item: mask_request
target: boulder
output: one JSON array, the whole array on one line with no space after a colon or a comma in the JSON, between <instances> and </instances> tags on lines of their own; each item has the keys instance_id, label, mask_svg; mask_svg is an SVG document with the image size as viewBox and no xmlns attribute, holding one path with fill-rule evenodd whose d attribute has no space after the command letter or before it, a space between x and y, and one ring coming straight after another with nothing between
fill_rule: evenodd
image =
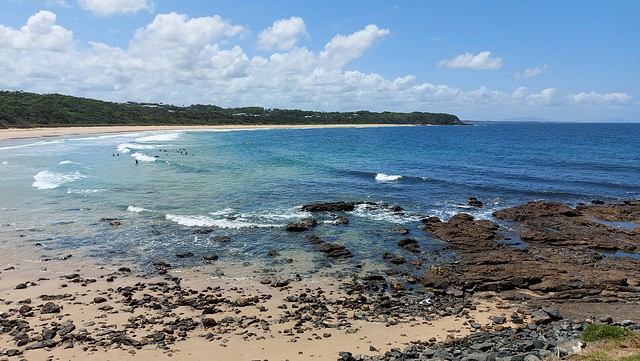
<instances>
[{"instance_id":1,"label":"boulder","mask_svg":"<svg viewBox=\"0 0 640 361\"><path fill-rule=\"evenodd\" d=\"M316 226L318 222L313 218L306 218L300 220L296 222L290 223L285 227L286 230L290 232L300 232L307 231Z\"/></svg>"}]
</instances>

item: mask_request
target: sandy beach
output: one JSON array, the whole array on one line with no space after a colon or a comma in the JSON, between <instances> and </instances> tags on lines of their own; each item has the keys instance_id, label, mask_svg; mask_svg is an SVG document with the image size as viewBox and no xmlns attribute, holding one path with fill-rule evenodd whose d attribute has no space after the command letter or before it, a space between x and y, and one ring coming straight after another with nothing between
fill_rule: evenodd
<instances>
[{"instance_id":1,"label":"sandy beach","mask_svg":"<svg viewBox=\"0 0 640 361\"><path fill-rule=\"evenodd\" d=\"M347 295L337 282L301 282L282 287L272 287L253 281L212 279L187 271L170 272L170 276L142 277L122 270L112 271L88 265L77 268L73 262L63 261L41 267L4 258L4 268L0 273L0 313L6 329L7 319L29 323L27 349L22 353L28 360L126 360L130 359L143 360L176 358L198 360L296 360L311 359L336 360L342 350L372 355L381 355L394 348L403 349L413 342L443 342L449 337L463 337L471 332L471 320L492 329L490 317L514 313L513 309L501 302L477 299L473 301L474 307L463 317L456 316L440 317L428 303L424 304L424 316L391 322L387 319L358 319L357 311L340 306L357 297ZM296 327L301 321L290 314L319 300L327 305L330 316L318 328L309 322L307 327ZM5 354L24 347L16 347L16 332L0 334L0 351ZM189 299L210 299L215 308L211 314L190 305ZM45 330L57 330L57 335L48 339ZM63 325L72 325L73 330L65 333ZM143 304L144 298L152 301Z\"/></svg>"},{"instance_id":2,"label":"sandy beach","mask_svg":"<svg viewBox=\"0 0 640 361\"><path fill-rule=\"evenodd\" d=\"M394 360L401 357L461 360L533 356L542 360L576 347L579 353L584 346L577 338L588 323L598 322L625 325L638 330L640 277L638 273L640 238L640 201L628 200L618 203L595 202L572 208L556 202L532 202L492 213L494 218L509 223L509 230L487 219L476 219L462 211L446 221L430 216L415 222L420 231L447 243L446 249L458 255L455 261L440 267L408 263L420 271L420 275L403 274L397 261L380 273L360 268L345 278L308 278L238 279L208 275L191 268L180 268L158 260L144 270L135 263L101 263L73 248L53 256L41 242L7 242L0 264L0 360L145 360L168 359L215 360ZM0 140L108 133L195 129L307 128L313 126L160 126L17 129L0 130ZM305 205L319 207L309 215L319 218L321 213L342 213L346 201ZM514 247L505 241L504 233L528 242L527 247ZM606 257L593 250L620 252L626 257ZM178 258L191 257L205 263L207 259L201 254L188 253ZM391 125L337 125L324 127L375 127ZM315 248L336 246L318 239ZM106 227L127 227L100 221ZM398 247L412 246L401 241L396 241ZM617 222L615 227L602 221ZM18 240L26 231L14 235ZM428 252L413 248L412 252Z\"/></svg>"},{"instance_id":3,"label":"sandy beach","mask_svg":"<svg viewBox=\"0 0 640 361\"><path fill-rule=\"evenodd\" d=\"M20 128L0 129L0 140L51 137L70 135L113 133L172 130L192 130L209 129L214 130L237 129L276 129L299 128L338 128L361 127L386 127L411 126L413 125L391 124L336 124L334 125L231 125L209 126L205 125L187 126L176 126L172 125L160 126L105 126L83 127L63 127L41 128Z\"/></svg>"}]
</instances>

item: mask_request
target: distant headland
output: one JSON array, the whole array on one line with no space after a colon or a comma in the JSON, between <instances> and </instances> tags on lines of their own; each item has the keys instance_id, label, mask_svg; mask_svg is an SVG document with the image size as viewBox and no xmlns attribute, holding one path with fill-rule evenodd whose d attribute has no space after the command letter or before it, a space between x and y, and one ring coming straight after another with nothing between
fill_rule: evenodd
<instances>
[{"instance_id":1,"label":"distant headland","mask_svg":"<svg viewBox=\"0 0 640 361\"><path fill-rule=\"evenodd\" d=\"M159 103L144 103L132 102L120 103L56 94L40 94L18 91L0 91L0 128L63 127L157 125L322 125L339 124L464 125L456 115L440 113L416 112L407 113L358 111L354 112L329 112L280 109L270 109L258 107L223 108L218 106L197 104L183 107Z\"/></svg>"}]
</instances>

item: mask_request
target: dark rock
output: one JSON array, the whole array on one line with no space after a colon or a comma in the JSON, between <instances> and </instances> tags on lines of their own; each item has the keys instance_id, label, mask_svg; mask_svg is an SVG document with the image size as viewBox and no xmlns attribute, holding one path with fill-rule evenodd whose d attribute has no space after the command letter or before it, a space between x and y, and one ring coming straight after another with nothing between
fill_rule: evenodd
<instances>
[{"instance_id":1,"label":"dark rock","mask_svg":"<svg viewBox=\"0 0 640 361\"><path fill-rule=\"evenodd\" d=\"M418 253L420 252L419 247L417 240L410 238L403 238L405 239L401 239L398 243L398 247L399 246L410 252L414 253Z\"/></svg>"},{"instance_id":2,"label":"dark rock","mask_svg":"<svg viewBox=\"0 0 640 361\"><path fill-rule=\"evenodd\" d=\"M97 304L107 302L107 299L103 297L99 296L98 297L94 297L93 302Z\"/></svg>"},{"instance_id":3,"label":"dark rock","mask_svg":"<svg viewBox=\"0 0 640 361\"><path fill-rule=\"evenodd\" d=\"M20 284L16 285L15 289L26 289L27 287L28 286L24 283L18 283Z\"/></svg>"},{"instance_id":4,"label":"dark rock","mask_svg":"<svg viewBox=\"0 0 640 361\"><path fill-rule=\"evenodd\" d=\"M579 212L569 207L557 202L549 202L535 201L519 206L497 211L493 213L493 216L500 220L515 221L523 221L535 218L555 216L559 215L569 217L575 217L579 215Z\"/></svg>"},{"instance_id":5,"label":"dark rock","mask_svg":"<svg viewBox=\"0 0 640 361\"><path fill-rule=\"evenodd\" d=\"M327 203L320 203L308 204L301 207L301 211L312 212L349 212L353 211L356 205L362 202L329 202Z\"/></svg>"},{"instance_id":6,"label":"dark rock","mask_svg":"<svg viewBox=\"0 0 640 361\"><path fill-rule=\"evenodd\" d=\"M231 241L231 238L228 236L216 236L212 239L216 242L222 243L226 243Z\"/></svg>"},{"instance_id":7,"label":"dark rock","mask_svg":"<svg viewBox=\"0 0 640 361\"><path fill-rule=\"evenodd\" d=\"M41 308L41 312L42 314L59 313L61 309L61 307L57 305L52 302L48 302Z\"/></svg>"},{"instance_id":8,"label":"dark rock","mask_svg":"<svg viewBox=\"0 0 640 361\"><path fill-rule=\"evenodd\" d=\"M218 260L219 256L216 254L207 254L202 256L205 261L213 261Z\"/></svg>"},{"instance_id":9,"label":"dark rock","mask_svg":"<svg viewBox=\"0 0 640 361\"><path fill-rule=\"evenodd\" d=\"M57 334L58 333L54 330L48 329L49 328L44 328L41 334L44 340L49 340L54 338Z\"/></svg>"},{"instance_id":10,"label":"dark rock","mask_svg":"<svg viewBox=\"0 0 640 361\"><path fill-rule=\"evenodd\" d=\"M286 230L290 232L301 232L309 230L317 225L317 221L313 218L306 218L296 222L290 223L285 227Z\"/></svg>"},{"instance_id":11,"label":"dark rock","mask_svg":"<svg viewBox=\"0 0 640 361\"><path fill-rule=\"evenodd\" d=\"M182 253L177 253L176 256L178 258L186 258L194 256L194 253L190 252L186 252Z\"/></svg>"},{"instance_id":12,"label":"dark rock","mask_svg":"<svg viewBox=\"0 0 640 361\"><path fill-rule=\"evenodd\" d=\"M279 253L277 251L273 250L269 250L267 254L270 257L274 257L279 255Z\"/></svg>"},{"instance_id":13,"label":"dark rock","mask_svg":"<svg viewBox=\"0 0 640 361\"><path fill-rule=\"evenodd\" d=\"M405 227L396 227L391 229L391 232L394 232L400 234L405 235L410 233L409 229Z\"/></svg>"},{"instance_id":14,"label":"dark rock","mask_svg":"<svg viewBox=\"0 0 640 361\"><path fill-rule=\"evenodd\" d=\"M468 204L469 206L477 208L481 208L483 205L484 204L475 197L469 197L467 198Z\"/></svg>"},{"instance_id":15,"label":"dark rock","mask_svg":"<svg viewBox=\"0 0 640 361\"><path fill-rule=\"evenodd\" d=\"M210 229L206 228L208 229L196 229L195 232L197 234L208 234L214 231L212 230L214 229Z\"/></svg>"}]
</instances>

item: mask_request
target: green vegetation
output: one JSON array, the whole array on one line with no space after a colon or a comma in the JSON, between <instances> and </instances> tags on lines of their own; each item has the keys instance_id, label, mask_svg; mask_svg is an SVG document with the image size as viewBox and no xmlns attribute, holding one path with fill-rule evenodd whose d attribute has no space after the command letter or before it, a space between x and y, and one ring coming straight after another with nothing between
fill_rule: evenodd
<instances>
[{"instance_id":1,"label":"green vegetation","mask_svg":"<svg viewBox=\"0 0 640 361\"><path fill-rule=\"evenodd\" d=\"M324 112L280 109L267 109L259 107L224 108L213 105L194 105L183 107L158 103L138 103L134 102L116 103L56 94L47 94L43 95L25 92L0 91L0 128L60 127L75 126L134 125L219 125L264 124L268 125L289 124L407 124L430 125L459 125L463 124L455 115L436 113L417 112L407 113L386 112L378 113L365 111L349 112Z\"/></svg>"},{"instance_id":2,"label":"green vegetation","mask_svg":"<svg viewBox=\"0 0 640 361\"><path fill-rule=\"evenodd\" d=\"M587 342L603 341L623 341L628 340L634 337L636 335L633 332L626 328L617 326L613 326L605 324L589 324L585 329L580 337L583 340Z\"/></svg>"},{"instance_id":3,"label":"green vegetation","mask_svg":"<svg viewBox=\"0 0 640 361\"><path fill-rule=\"evenodd\" d=\"M571 361L640 361L640 336L627 328L602 324L589 324L580 336L582 340L594 343L588 346L585 353L581 355L575 355L570 358Z\"/></svg>"}]
</instances>

